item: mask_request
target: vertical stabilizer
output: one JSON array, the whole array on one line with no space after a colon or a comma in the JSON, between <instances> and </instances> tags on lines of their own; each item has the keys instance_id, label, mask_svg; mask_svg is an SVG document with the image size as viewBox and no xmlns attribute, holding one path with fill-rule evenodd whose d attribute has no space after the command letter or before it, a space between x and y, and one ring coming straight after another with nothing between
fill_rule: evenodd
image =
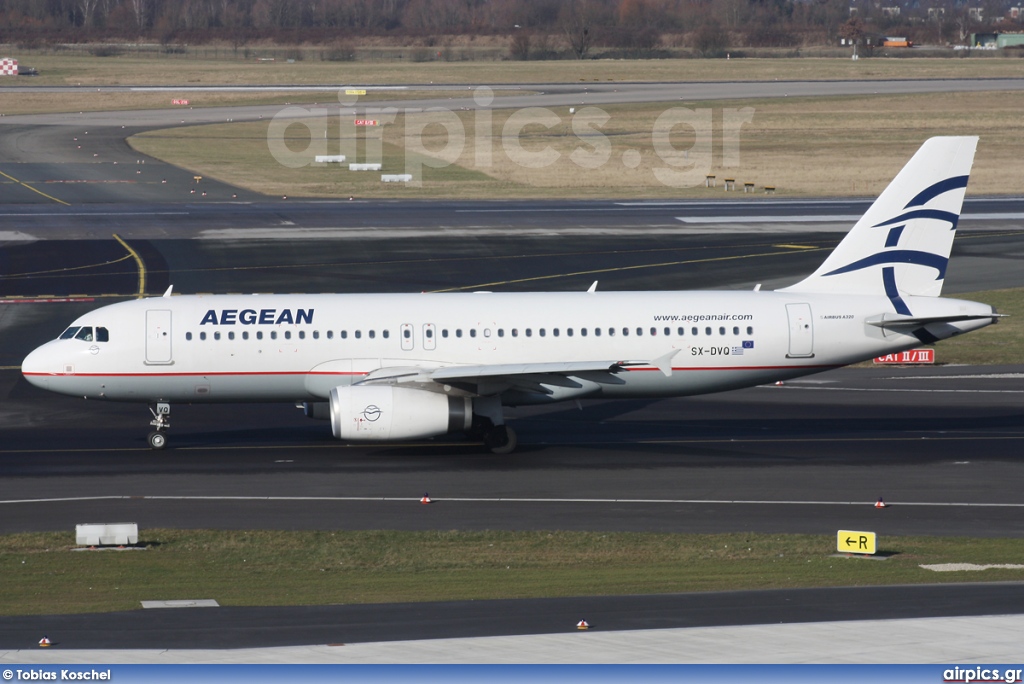
<instances>
[{"instance_id":1,"label":"vertical stabilizer","mask_svg":"<svg viewBox=\"0 0 1024 684\"><path fill-rule=\"evenodd\" d=\"M973 137L935 137L926 141L816 272L802 281L780 291L849 294L876 294L889 296L897 313L909 314L903 296L940 296L978 138Z\"/></svg>"}]
</instances>

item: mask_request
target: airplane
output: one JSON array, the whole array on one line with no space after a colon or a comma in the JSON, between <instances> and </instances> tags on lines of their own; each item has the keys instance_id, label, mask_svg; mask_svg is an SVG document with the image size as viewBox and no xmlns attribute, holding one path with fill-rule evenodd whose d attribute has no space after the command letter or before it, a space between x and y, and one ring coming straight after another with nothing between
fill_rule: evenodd
<instances>
[{"instance_id":1,"label":"airplane","mask_svg":"<svg viewBox=\"0 0 1024 684\"><path fill-rule=\"evenodd\" d=\"M996 323L1000 315L987 304L940 297L978 137L936 137L927 140L816 271L796 284L772 291L692 291L598 292L595 284L586 292L256 295L163 295L106 305L80 317L57 337L31 352L22 363L23 376L34 386L66 395L149 404L152 417L148 444L155 450L166 446L171 403L296 402L309 417L330 420L333 436L341 440L373 442L418 439L463 432L482 440L488 450L502 455L514 451L518 438L504 420L504 407L589 399L691 396L784 381L942 340Z\"/></svg>"}]
</instances>

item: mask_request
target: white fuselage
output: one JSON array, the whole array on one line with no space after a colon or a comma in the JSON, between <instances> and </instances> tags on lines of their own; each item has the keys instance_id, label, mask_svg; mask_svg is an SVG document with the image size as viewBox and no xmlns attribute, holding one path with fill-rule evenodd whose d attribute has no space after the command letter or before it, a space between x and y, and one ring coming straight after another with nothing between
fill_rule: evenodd
<instances>
[{"instance_id":1,"label":"white fuselage","mask_svg":"<svg viewBox=\"0 0 1024 684\"><path fill-rule=\"evenodd\" d=\"M79 318L70 327L97 331L46 343L24 359L23 373L31 383L63 394L120 401L197 403L220 402L326 401L334 387L349 385L382 368L409 367L424 369L469 365L535 364L570 361L650 361L675 351L668 374L647 363L635 363L616 375L615 382L588 383L581 372L579 387L549 386L545 395L511 391L501 398L504 404L538 403L591 396L609 397L682 396L721 391L795 377L853 363L921 344L909 331L895 332L867 322L893 311L890 300L882 296L749 292L653 292L288 295L203 295L148 298L106 306ZM917 316L988 315L993 311L986 304L916 296L912 305ZM928 328L940 339L988 325L993 319L984 318Z\"/></svg>"}]
</instances>

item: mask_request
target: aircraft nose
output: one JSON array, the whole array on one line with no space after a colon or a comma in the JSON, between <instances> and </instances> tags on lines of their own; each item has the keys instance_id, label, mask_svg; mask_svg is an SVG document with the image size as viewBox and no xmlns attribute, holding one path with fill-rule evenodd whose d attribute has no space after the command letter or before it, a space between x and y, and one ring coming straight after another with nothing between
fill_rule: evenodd
<instances>
[{"instance_id":1,"label":"aircraft nose","mask_svg":"<svg viewBox=\"0 0 1024 684\"><path fill-rule=\"evenodd\" d=\"M22 374L29 383L44 389L49 389L50 377L59 373L59 362L54 358L48 345L44 345L32 351L23 361L21 366Z\"/></svg>"}]
</instances>

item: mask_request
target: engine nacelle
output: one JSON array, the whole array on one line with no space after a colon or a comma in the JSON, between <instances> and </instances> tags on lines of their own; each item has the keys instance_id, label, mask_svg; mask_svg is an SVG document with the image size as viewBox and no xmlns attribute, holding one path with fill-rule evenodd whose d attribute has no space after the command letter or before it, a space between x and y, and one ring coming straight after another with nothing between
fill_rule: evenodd
<instances>
[{"instance_id":1,"label":"engine nacelle","mask_svg":"<svg viewBox=\"0 0 1024 684\"><path fill-rule=\"evenodd\" d=\"M472 422L472 401L465 397L454 397L429 391L388 385L336 386L330 393L330 411L333 435L338 439L383 441L421 438L468 430Z\"/></svg>"}]
</instances>

